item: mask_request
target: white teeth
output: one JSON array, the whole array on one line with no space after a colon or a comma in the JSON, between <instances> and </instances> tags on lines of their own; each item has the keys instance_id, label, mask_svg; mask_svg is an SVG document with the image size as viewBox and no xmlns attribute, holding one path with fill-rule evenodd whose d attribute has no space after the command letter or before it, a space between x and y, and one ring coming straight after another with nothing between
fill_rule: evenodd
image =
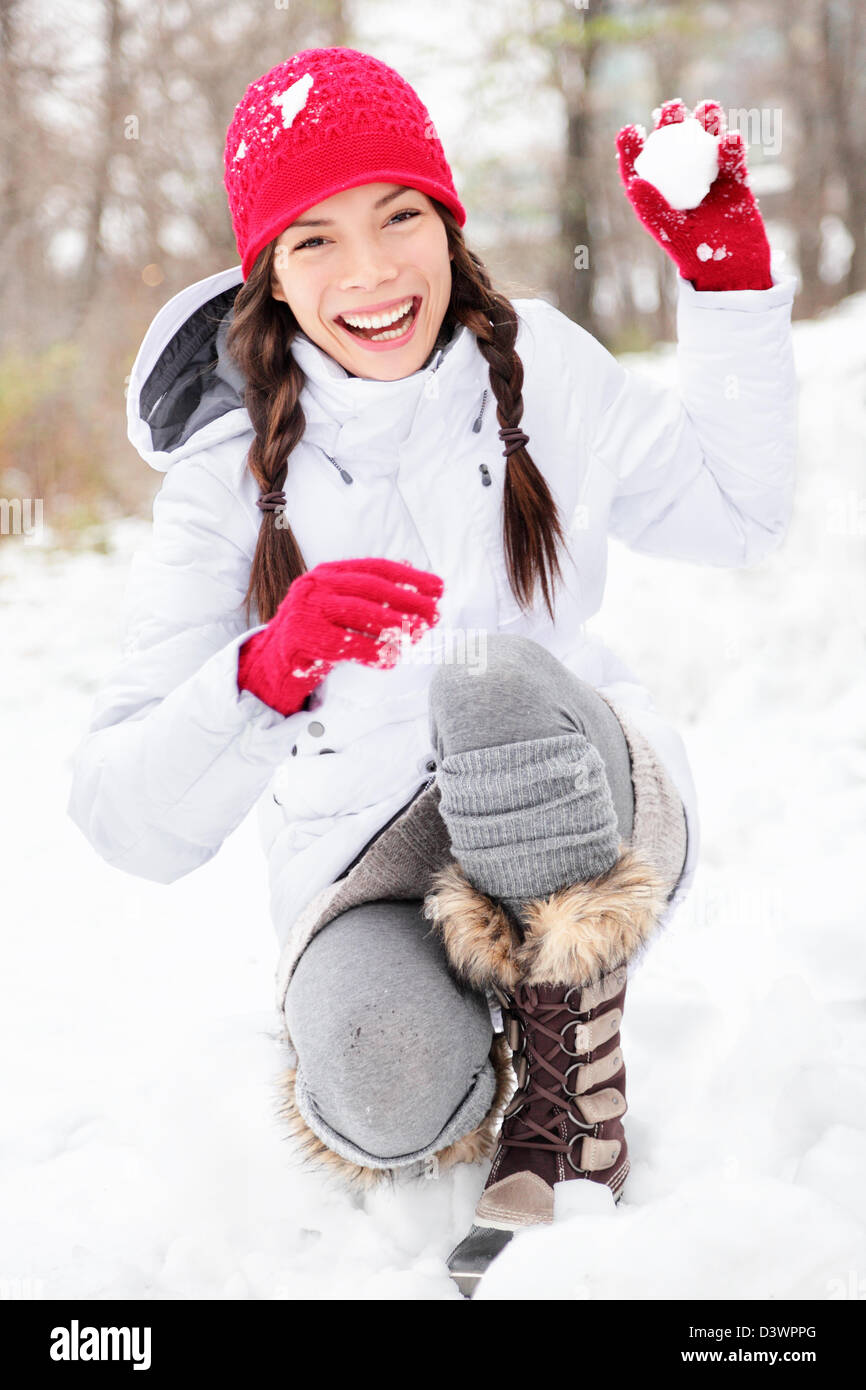
<instances>
[{"instance_id":1,"label":"white teeth","mask_svg":"<svg viewBox=\"0 0 866 1390\"><path fill-rule=\"evenodd\" d=\"M341 315L344 321L351 326L368 329L373 328L386 328L389 324L399 321L408 313L414 301L410 297L400 305L396 306L393 310L374 315L363 315L355 316Z\"/></svg>"},{"instance_id":2,"label":"white teeth","mask_svg":"<svg viewBox=\"0 0 866 1390\"><path fill-rule=\"evenodd\" d=\"M386 331L374 334L370 341L377 342L404 336L406 329L399 328L392 330Z\"/></svg>"}]
</instances>

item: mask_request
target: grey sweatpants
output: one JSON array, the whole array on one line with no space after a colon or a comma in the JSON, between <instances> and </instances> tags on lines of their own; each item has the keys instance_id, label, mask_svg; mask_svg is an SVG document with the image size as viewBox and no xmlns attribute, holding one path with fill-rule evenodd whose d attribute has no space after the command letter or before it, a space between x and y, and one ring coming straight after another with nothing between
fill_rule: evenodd
<instances>
[{"instance_id":1,"label":"grey sweatpants","mask_svg":"<svg viewBox=\"0 0 866 1390\"><path fill-rule=\"evenodd\" d=\"M490 1108L496 1081L489 1055L493 1030L485 995L460 986L449 971L443 949L416 901L382 900L350 908L324 927L310 942L296 966L285 1000L286 1019L297 1055L296 1100L307 1123L334 1152L369 1167L404 1167L420 1161L476 1128ZM600 754L622 840L631 840L634 808L629 752L619 721L594 689L573 675L554 655L527 637L487 633L487 667L480 672L462 664L442 665L432 679L429 698L431 738L439 761L452 754L532 740L556 739L580 732Z\"/></svg>"}]
</instances>

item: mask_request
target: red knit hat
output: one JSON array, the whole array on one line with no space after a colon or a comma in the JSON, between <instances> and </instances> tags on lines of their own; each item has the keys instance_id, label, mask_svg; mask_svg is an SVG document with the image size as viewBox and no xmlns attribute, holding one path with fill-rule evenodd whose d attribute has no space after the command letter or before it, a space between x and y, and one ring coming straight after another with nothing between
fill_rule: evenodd
<instances>
[{"instance_id":1,"label":"red knit hat","mask_svg":"<svg viewBox=\"0 0 866 1390\"><path fill-rule=\"evenodd\" d=\"M431 119L413 88L391 66L349 47L302 50L251 84L236 108L227 132L224 160L226 190L245 280L259 252L306 209L342 190L371 182L401 182L445 203L463 227L467 215L458 198L449 166Z\"/></svg>"}]
</instances>

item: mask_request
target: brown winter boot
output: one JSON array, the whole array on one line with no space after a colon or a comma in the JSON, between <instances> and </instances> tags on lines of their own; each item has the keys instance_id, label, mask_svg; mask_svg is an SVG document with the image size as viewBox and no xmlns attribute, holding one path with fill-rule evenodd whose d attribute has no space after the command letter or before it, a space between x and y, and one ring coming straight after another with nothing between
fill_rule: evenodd
<instances>
[{"instance_id":1,"label":"brown winter boot","mask_svg":"<svg viewBox=\"0 0 866 1390\"><path fill-rule=\"evenodd\" d=\"M518 984L511 996L497 991L503 1010L506 1037L517 1075L517 1090L506 1110L493 1165L475 1215L482 1224L503 1229L553 1220L553 1184L581 1177L606 1186L617 1201L630 1168L622 1120L626 1110L624 1065L619 1033L626 988L626 969L605 973L596 984L584 987Z\"/></svg>"},{"instance_id":2,"label":"brown winter boot","mask_svg":"<svg viewBox=\"0 0 866 1390\"><path fill-rule=\"evenodd\" d=\"M438 872L424 909L441 936L455 973L476 988L492 990L502 1005L503 1022L518 1086L507 1108L489 1175L470 1232L449 1258L449 1267L462 1292L470 1297L491 1260L520 1228L554 1221L554 1205L593 1209L619 1200L630 1166L622 1118L626 1112L625 1069L619 1034L626 990L627 966L645 948L667 900L666 885L647 859L625 846L611 868L594 879L574 883L545 898L526 901L519 923L499 901L476 891L457 862ZM590 1183L592 1190L563 1191L565 1184Z\"/></svg>"}]
</instances>

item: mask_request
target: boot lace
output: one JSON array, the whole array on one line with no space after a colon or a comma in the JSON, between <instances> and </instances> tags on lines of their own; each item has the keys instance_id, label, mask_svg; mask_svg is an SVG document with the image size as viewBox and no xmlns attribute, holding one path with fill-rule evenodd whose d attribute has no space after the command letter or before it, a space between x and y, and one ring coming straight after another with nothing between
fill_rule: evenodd
<instances>
[{"instance_id":1,"label":"boot lace","mask_svg":"<svg viewBox=\"0 0 866 1390\"><path fill-rule=\"evenodd\" d=\"M577 1166L573 1154L574 1145L585 1137L597 1137L600 1125L586 1123L573 1113L568 1102L578 1094L569 1089L568 1080L571 1073L591 1058L591 1052L578 1053L568 1046L568 1032L579 1023L591 1019L594 1009L581 1013L571 1005L572 997L581 993L579 988L562 989L556 998L542 1001L536 988L518 983L512 997L500 996L503 1018L511 1038L516 1030L520 1039L512 1059L518 1079L518 1088L506 1109L499 1142L502 1147L541 1150L551 1154L563 1154L575 1173L589 1176L588 1171ZM566 1120L575 1130L569 1139ZM571 1015L562 1023L563 1012Z\"/></svg>"}]
</instances>

